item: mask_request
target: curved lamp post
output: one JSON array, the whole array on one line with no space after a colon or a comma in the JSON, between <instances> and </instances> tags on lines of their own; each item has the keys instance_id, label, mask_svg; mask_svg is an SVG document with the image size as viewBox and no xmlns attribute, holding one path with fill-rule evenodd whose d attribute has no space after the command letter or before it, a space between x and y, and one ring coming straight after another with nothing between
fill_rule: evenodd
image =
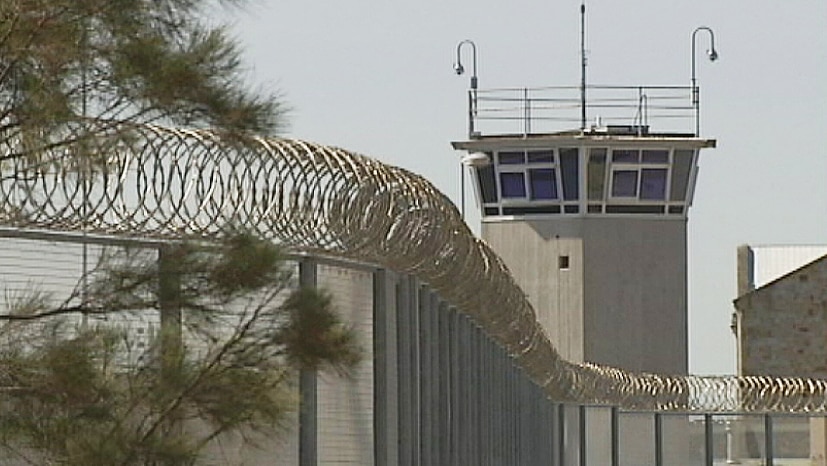
<instances>
[{"instance_id":1,"label":"curved lamp post","mask_svg":"<svg viewBox=\"0 0 827 466\"><path fill-rule=\"evenodd\" d=\"M710 61L714 61L718 59L718 54L715 48L715 42L714 33L712 29L706 26L700 26L693 31L692 36L691 61L692 83L692 104L694 109L696 126L695 131L695 136L699 136L699 90L697 86L696 73L696 37L698 32L703 31L708 32L710 39L710 47L707 51L707 55Z\"/></svg>"},{"instance_id":2,"label":"curved lamp post","mask_svg":"<svg viewBox=\"0 0 827 466\"><path fill-rule=\"evenodd\" d=\"M463 45L470 45L472 52L472 75L470 79L469 104L469 138L473 137L474 133L474 119L476 115L477 91L478 87L477 66L477 51L475 43L467 39L459 42L456 49L456 61L454 65L454 70L458 76L464 74L465 69L461 61L461 52Z\"/></svg>"},{"instance_id":3,"label":"curved lamp post","mask_svg":"<svg viewBox=\"0 0 827 466\"><path fill-rule=\"evenodd\" d=\"M477 111L477 91L478 87L477 64L477 51L475 43L468 39L459 42L456 48L456 61L454 65L454 70L458 76L464 74L465 69L461 61L461 53L463 45L469 45L472 50L472 75L470 79L468 127L468 134L469 138L473 138L475 134L474 124ZM461 213L463 220L465 219L465 182L464 165L461 161L460 167Z\"/></svg>"}]
</instances>

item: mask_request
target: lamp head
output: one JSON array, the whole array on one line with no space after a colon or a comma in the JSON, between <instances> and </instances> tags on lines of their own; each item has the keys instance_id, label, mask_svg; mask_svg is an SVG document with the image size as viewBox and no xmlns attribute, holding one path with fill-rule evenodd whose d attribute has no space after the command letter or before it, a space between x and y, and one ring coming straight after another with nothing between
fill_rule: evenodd
<instances>
[{"instance_id":1,"label":"lamp head","mask_svg":"<svg viewBox=\"0 0 827 466\"><path fill-rule=\"evenodd\" d=\"M464 72L464 68L462 64L458 62L454 64L454 71L455 71L457 75L462 75Z\"/></svg>"},{"instance_id":2,"label":"lamp head","mask_svg":"<svg viewBox=\"0 0 827 466\"><path fill-rule=\"evenodd\" d=\"M707 54L709 58L709 60L714 62L715 61L719 58L719 56L717 52L714 48L707 50Z\"/></svg>"},{"instance_id":3,"label":"lamp head","mask_svg":"<svg viewBox=\"0 0 827 466\"><path fill-rule=\"evenodd\" d=\"M473 152L466 155L461 158L461 163L468 167L477 168L481 168L487 166L491 164L491 160L487 153L481 152Z\"/></svg>"}]
</instances>

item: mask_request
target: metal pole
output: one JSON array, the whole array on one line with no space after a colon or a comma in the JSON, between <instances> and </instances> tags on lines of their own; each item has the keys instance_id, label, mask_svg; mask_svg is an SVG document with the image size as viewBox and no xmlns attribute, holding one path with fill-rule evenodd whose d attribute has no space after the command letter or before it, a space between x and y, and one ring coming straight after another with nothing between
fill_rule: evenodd
<instances>
[{"instance_id":1,"label":"metal pole","mask_svg":"<svg viewBox=\"0 0 827 466\"><path fill-rule=\"evenodd\" d=\"M713 437L713 419L711 414L704 414L704 437L705 465L708 466L714 466Z\"/></svg>"},{"instance_id":2,"label":"metal pole","mask_svg":"<svg viewBox=\"0 0 827 466\"><path fill-rule=\"evenodd\" d=\"M88 215L89 197L89 160L90 156L84 150L81 154L81 171L83 195L82 216L82 233L83 237L82 248L81 304L84 309L88 307L88 280L89 276L88 255L88 244L86 240L89 223ZM88 23L83 21L83 50L81 76L81 115L83 123L82 148L88 149L89 136L86 132L88 113L87 76L89 65L88 61L89 57L89 32ZM84 311L81 317L81 327L86 330L88 322L88 314Z\"/></svg>"},{"instance_id":3,"label":"metal pole","mask_svg":"<svg viewBox=\"0 0 827 466\"><path fill-rule=\"evenodd\" d=\"M300 466L314 466L318 464L318 423L319 419L318 400L318 380L316 371L308 370L301 370L299 376L299 407L298 411L299 427L299 442L298 449ZM309 258L299 263L299 285L303 287L314 288L318 285L318 272L317 263Z\"/></svg>"},{"instance_id":4,"label":"metal pole","mask_svg":"<svg viewBox=\"0 0 827 466\"><path fill-rule=\"evenodd\" d=\"M558 458L558 465L563 466L566 464L566 437L568 429L566 423L565 406L562 404L557 404L557 420L558 428L557 432Z\"/></svg>"},{"instance_id":5,"label":"metal pole","mask_svg":"<svg viewBox=\"0 0 827 466\"><path fill-rule=\"evenodd\" d=\"M529 135L531 131L531 114L530 105L529 92L528 88L523 88L523 109L524 127L523 131L525 136Z\"/></svg>"},{"instance_id":6,"label":"metal pole","mask_svg":"<svg viewBox=\"0 0 827 466\"><path fill-rule=\"evenodd\" d=\"M455 72L460 75L464 73L464 68L461 63L461 50L463 45L468 44L472 50L472 75L470 79L470 88L468 92L468 136L470 140L476 136L475 121L477 114L477 91L478 87L477 64L477 51L475 43L467 39L459 42L456 49L456 62L454 66ZM460 204L461 218L465 221L465 177L463 164L460 162Z\"/></svg>"},{"instance_id":7,"label":"metal pole","mask_svg":"<svg viewBox=\"0 0 827 466\"><path fill-rule=\"evenodd\" d=\"M726 458L726 464L741 464L735 457L735 442L734 435L732 427L732 422L729 420L725 420Z\"/></svg>"},{"instance_id":8,"label":"metal pole","mask_svg":"<svg viewBox=\"0 0 827 466\"><path fill-rule=\"evenodd\" d=\"M693 31L691 63L691 83L692 103L695 120L695 136L699 136L699 92L696 81L696 72L695 49L695 42L694 37L697 30Z\"/></svg>"},{"instance_id":9,"label":"metal pole","mask_svg":"<svg viewBox=\"0 0 827 466\"><path fill-rule=\"evenodd\" d=\"M586 130L586 63L585 40L585 2L582 2L580 7L581 17L581 84L580 88L581 94L581 130Z\"/></svg>"},{"instance_id":10,"label":"metal pole","mask_svg":"<svg viewBox=\"0 0 827 466\"><path fill-rule=\"evenodd\" d=\"M472 50L472 75L470 79L469 102L469 139L474 137L475 133L475 120L477 112L477 91L478 87L477 64L477 51L475 43L468 39L459 42L456 49L456 62L454 66L455 72L459 75L464 74L464 68L461 63L461 50L463 45L467 44L471 46Z\"/></svg>"},{"instance_id":11,"label":"metal pole","mask_svg":"<svg viewBox=\"0 0 827 466\"><path fill-rule=\"evenodd\" d=\"M459 165L460 173L460 186L461 194L460 192L461 214L461 218L465 221L465 181L464 166L461 160Z\"/></svg>"},{"instance_id":12,"label":"metal pole","mask_svg":"<svg viewBox=\"0 0 827 466\"><path fill-rule=\"evenodd\" d=\"M662 414L657 412L654 415L654 425L655 447L655 462L656 466L664 466L663 435Z\"/></svg>"},{"instance_id":13,"label":"metal pole","mask_svg":"<svg viewBox=\"0 0 827 466\"><path fill-rule=\"evenodd\" d=\"M710 61L716 60L718 56L715 47L714 33L711 28L704 26L700 26L693 31L691 39L691 81L692 103L695 115L695 136L699 136L699 130L700 126L699 119L699 89L697 85L696 74L696 36L699 31L705 31L709 33L710 37L710 49L708 50L708 54Z\"/></svg>"},{"instance_id":14,"label":"metal pole","mask_svg":"<svg viewBox=\"0 0 827 466\"><path fill-rule=\"evenodd\" d=\"M619 455L619 411L617 407L612 407L610 412L611 434L611 466L620 466Z\"/></svg>"},{"instance_id":15,"label":"metal pole","mask_svg":"<svg viewBox=\"0 0 827 466\"><path fill-rule=\"evenodd\" d=\"M578 411L578 422L579 432L578 436L579 446L579 462L580 466L587 466L587 430L586 415L587 411L585 405L580 405Z\"/></svg>"},{"instance_id":16,"label":"metal pole","mask_svg":"<svg viewBox=\"0 0 827 466\"><path fill-rule=\"evenodd\" d=\"M475 130L475 101L474 90L468 90L468 135L469 139L473 138Z\"/></svg>"},{"instance_id":17,"label":"metal pole","mask_svg":"<svg viewBox=\"0 0 827 466\"><path fill-rule=\"evenodd\" d=\"M766 459L765 466L773 466L774 462L773 439L774 436L773 431L773 425L772 416L769 414L765 414L764 417L765 448L765 453Z\"/></svg>"}]
</instances>

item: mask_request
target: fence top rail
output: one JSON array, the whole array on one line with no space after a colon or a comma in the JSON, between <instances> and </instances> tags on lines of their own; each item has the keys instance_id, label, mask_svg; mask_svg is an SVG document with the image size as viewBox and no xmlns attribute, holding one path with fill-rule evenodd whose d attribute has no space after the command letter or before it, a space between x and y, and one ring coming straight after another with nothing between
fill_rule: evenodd
<instances>
[{"instance_id":1,"label":"fence top rail","mask_svg":"<svg viewBox=\"0 0 827 466\"><path fill-rule=\"evenodd\" d=\"M686 92L691 92L692 86L666 85L586 85L586 90L618 91L641 90L681 91ZM566 91L580 91L581 86L571 85L565 86L542 86L520 87L503 87L476 89L477 93L484 94L506 92L522 92L526 91L533 92Z\"/></svg>"}]
</instances>

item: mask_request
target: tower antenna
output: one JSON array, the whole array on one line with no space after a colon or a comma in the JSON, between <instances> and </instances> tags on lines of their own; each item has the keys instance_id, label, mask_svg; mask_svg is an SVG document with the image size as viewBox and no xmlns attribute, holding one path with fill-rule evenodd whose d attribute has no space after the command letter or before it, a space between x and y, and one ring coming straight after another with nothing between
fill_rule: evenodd
<instances>
[{"instance_id":1,"label":"tower antenna","mask_svg":"<svg viewBox=\"0 0 827 466\"><path fill-rule=\"evenodd\" d=\"M581 83L580 87L581 95L581 130L585 130L586 126L586 60L585 37L585 13L586 9L585 4L585 0L582 0L580 9L581 17L581 51Z\"/></svg>"}]
</instances>

